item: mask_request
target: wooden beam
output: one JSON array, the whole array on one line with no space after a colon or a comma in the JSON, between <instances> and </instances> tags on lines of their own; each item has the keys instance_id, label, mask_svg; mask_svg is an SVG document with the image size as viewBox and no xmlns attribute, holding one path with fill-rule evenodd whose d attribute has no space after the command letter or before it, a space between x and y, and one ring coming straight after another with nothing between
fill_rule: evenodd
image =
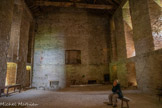
<instances>
[{"instance_id":1,"label":"wooden beam","mask_svg":"<svg viewBox=\"0 0 162 108\"><path fill-rule=\"evenodd\" d=\"M96 2L96 0L94 0L94 5Z\"/></svg>"},{"instance_id":2,"label":"wooden beam","mask_svg":"<svg viewBox=\"0 0 162 108\"><path fill-rule=\"evenodd\" d=\"M90 4L80 3L66 2L56 2L42 1L38 1L38 3L37 1L35 5L40 6L48 6L63 7L71 7L82 8L97 9L105 9L106 10L113 9L113 6L111 5L102 5Z\"/></svg>"},{"instance_id":3,"label":"wooden beam","mask_svg":"<svg viewBox=\"0 0 162 108\"><path fill-rule=\"evenodd\" d=\"M113 5L117 5L111 0L106 0L107 2Z\"/></svg>"},{"instance_id":4,"label":"wooden beam","mask_svg":"<svg viewBox=\"0 0 162 108\"><path fill-rule=\"evenodd\" d=\"M120 1L118 0L112 0L113 2L119 5L120 3Z\"/></svg>"}]
</instances>

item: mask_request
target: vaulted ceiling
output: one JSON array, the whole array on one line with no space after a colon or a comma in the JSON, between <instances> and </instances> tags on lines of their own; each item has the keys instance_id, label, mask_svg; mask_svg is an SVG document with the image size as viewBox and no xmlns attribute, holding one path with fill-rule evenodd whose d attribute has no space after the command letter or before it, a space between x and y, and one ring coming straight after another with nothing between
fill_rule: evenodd
<instances>
[{"instance_id":1,"label":"vaulted ceiling","mask_svg":"<svg viewBox=\"0 0 162 108\"><path fill-rule=\"evenodd\" d=\"M115 10L120 4L122 0L25 0L25 1L27 4L29 8L32 12L35 15L39 15L41 12L43 8L48 7L68 7L81 8L88 9L99 10L103 10L109 13L109 14L113 14L113 13Z\"/></svg>"}]
</instances>

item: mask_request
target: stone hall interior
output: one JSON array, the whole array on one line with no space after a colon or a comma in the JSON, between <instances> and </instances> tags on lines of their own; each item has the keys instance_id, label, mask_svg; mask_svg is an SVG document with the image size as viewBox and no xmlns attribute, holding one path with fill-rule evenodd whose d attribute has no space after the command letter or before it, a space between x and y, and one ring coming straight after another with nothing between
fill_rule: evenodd
<instances>
[{"instance_id":1,"label":"stone hall interior","mask_svg":"<svg viewBox=\"0 0 162 108\"><path fill-rule=\"evenodd\" d=\"M9 107L26 108L30 107L41 108L113 108L105 103L109 101L108 97L111 92L113 81L118 79L124 96L129 98L129 108L162 108L162 93L158 94L162 91L162 0L0 0L0 92L0 107ZM14 92L17 85L20 85L21 93ZM119 98L117 108L121 108L121 101Z\"/></svg>"}]
</instances>

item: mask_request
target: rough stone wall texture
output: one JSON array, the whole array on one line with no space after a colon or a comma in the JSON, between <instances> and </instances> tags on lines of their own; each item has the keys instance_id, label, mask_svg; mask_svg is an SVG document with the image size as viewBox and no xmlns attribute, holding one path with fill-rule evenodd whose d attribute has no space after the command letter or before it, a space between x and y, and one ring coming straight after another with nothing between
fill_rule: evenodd
<instances>
[{"instance_id":1,"label":"rough stone wall texture","mask_svg":"<svg viewBox=\"0 0 162 108\"><path fill-rule=\"evenodd\" d=\"M121 86L125 86L126 87L128 86L127 82L128 82L127 76L126 65L122 60L127 58L126 42L125 33L124 23L123 18L122 8L118 8L114 15L113 14L114 28L115 28L113 32L115 34L111 35L111 41L114 37L114 42L112 42L110 43L115 44L114 46L116 50L117 55L116 60L113 58L111 59L112 63L110 65L110 76L114 78L110 78L112 83L115 78L118 78L121 84ZM116 66L116 68L114 71L114 66ZM114 54L112 57L115 56Z\"/></svg>"},{"instance_id":2,"label":"rough stone wall texture","mask_svg":"<svg viewBox=\"0 0 162 108\"><path fill-rule=\"evenodd\" d=\"M34 32L35 28L35 23L33 20L30 24L29 36L28 45L28 52L27 59L27 63L31 63L32 64L33 63L33 59L34 53L33 54L34 50L34 40L35 30Z\"/></svg>"},{"instance_id":3,"label":"rough stone wall texture","mask_svg":"<svg viewBox=\"0 0 162 108\"><path fill-rule=\"evenodd\" d=\"M128 76L128 86L137 86L136 74L135 63L133 62L128 62L126 65L127 70L128 74L127 78Z\"/></svg>"},{"instance_id":4,"label":"rough stone wall texture","mask_svg":"<svg viewBox=\"0 0 162 108\"><path fill-rule=\"evenodd\" d=\"M162 60L162 50L157 50L159 51L152 52L142 55L140 55L140 56L136 58L135 66L136 70L137 81L138 87L139 88L143 91L146 92L155 91L158 86L162 86L162 77L161 79L162 73L162 66L161 68Z\"/></svg>"},{"instance_id":5,"label":"rough stone wall texture","mask_svg":"<svg viewBox=\"0 0 162 108\"><path fill-rule=\"evenodd\" d=\"M30 23L30 19L29 15L28 15L26 10L23 11L21 26L20 35L19 51L18 67L17 70L17 82L18 84L22 84L22 86L25 86L26 72L27 55L28 51L28 45L29 31Z\"/></svg>"},{"instance_id":6,"label":"rough stone wall texture","mask_svg":"<svg viewBox=\"0 0 162 108\"><path fill-rule=\"evenodd\" d=\"M125 60L121 60L119 61L115 61L111 63L110 64L110 68L109 66L110 70L110 79L111 83L116 79L118 79L120 84L121 84L122 87L128 87L128 75L129 75L127 70L126 61Z\"/></svg>"},{"instance_id":7,"label":"rough stone wall texture","mask_svg":"<svg viewBox=\"0 0 162 108\"><path fill-rule=\"evenodd\" d=\"M111 36L110 41L111 39L111 46L110 44L111 48L111 54L110 52L111 57L111 61L116 61L117 59L117 47L115 33L115 28L114 19L113 17L110 21L110 30Z\"/></svg>"},{"instance_id":8,"label":"rough stone wall texture","mask_svg":"<svg viewBox=\"0 0 162 108\"><path fill-rule=\"evenodd\" d=\"M30 77L26 77L27 79L26 78L27 82L26 80L26 86L30 86L29 85L31 86L33 77L33 64L34 60L33 62L34 58L34 45L35 31L35 22L33 19L30 24L29 34L28 49L27 60L27 64L30 65L30 70L27 70L27 75Z\"/></svg>"},{"instance_id":9,"label":"rough stone wall texture","mask_svg":"<svg viewBox=\"0 0 162 108\"><path fill-rule=\"evenodd\" d=\"M113 61L110 65L110 72L111 76L115 76L116 72L112 71L113 66L117 66L117 76L120 81L122 81L122 86L126 86L130 85L128 83L133 81L136 78L132 76L135 76L136 73L136 75L137 84L138 88L144 92L151 92L153 93L158 86L162 86L162 81L161 77L162 73L162 67L161 69L162 59L161 61L162 50L160 49L156 51L154 49L154 42L152 34L152 16L151 16L154 12L150 13L151 9L155 12L154 7L150 8L149 6L150 4L149 0L130 0L130 7L132 20L133 36L134 45L135 45L136 56L129 58L118 59L117 61ZM116 25L115 28L117 28L123 30L123 26ZM118 13L122 12L119 10L117 10L116 14L112 17L116 17ZM159 15L157 11L153 14L158 17ZM116 36L121 34L118 32L116 32ZM121 47L118 44L117 45L117 47ZM126 79L123 79L121 79L125 77ZM125 84L124 85L123 81L124 80ZM114 20L115 23L115 21L117 22L118 21ZM135 74L134 71L136 72Z\"/></svg>"},{"instance_id":10,"label":"rough stone wall texture","mask_svg":"<svg viewBox=\"0 0 162 108\"><path fill-rule=\"evenodd\" d=\"M22 5L18 4L15 3L14 5L13 16L11 30L10 39L10 43L8 51L8 62L16 62L18 58L19 46L20 33L21 21L22 17L23 9Z\"/></svg>"},{"instance_id":11,"label":"rough stone wall texture","mask_svg":"<svg viewBox=\"0 0 162 108\"><path fill-rule=\"evenodd\" d=\"M154 49L157 50L162 48L162 3L160 3L162 1L152 0L148 0L149 12L151 23L152 30L152 34L154 41ZM159 2L159 5L158 3Z\"/></svg>"},{"instance_id":12,"label":"rough stone wall texture","mask_svg":"<svg viewBox=\"0 0 162 108\"><path fill-rule=\"evenodd\" d=\"M95 80L99 83L103 82L105 73L109 73L108 64L108 54L107 43L108 45L107 39L108 35L107 30L109 26L109 19L101 14L99 16L97 13L89 12L88 10L68 8L63 8L57 9L47 9L48 13L42 15L42 17L37 20L38 27L37 32L35 38L35 44L34 63L34 67L33 86L37 87L42 86L49 87L49 82L52 80L59 80L59 87L63 88L64 87L73 84L84 84L88 82L88 80ZM81 50L81 64L65 65L65 50Z\"/></svg>"},{"instance_id":13,"label":"rough stone wall texture","mask_svg":"<svg viewBox=\"0 0 162 108\"><path fill-rule=\"evenodd\" d=\"M133 38L135 46L136 54L139 55L143 53L146 53L150 51L153 51L154 47L152 34L151 29L150 19L149 15L148 4L148 0L130 0L129 5L130 3L130 9L132 18L133 32L133 36L134 34Z\"/></svg>"},{"instance_id":14,"label":"rough stone wall texture","mask_svg":"<svg viewBox=\"0 0 162 108\"><path fill-rule=\"evenodd\" d=\"M15 78L15 77L7 77L6 81L7 80L16 80L16 81L16 83L21 84L23 85L21 86L25 86L26 78L26 64L27 60L28 46L28 39L29 35L33 35L31 37L34 35L30 34L29 33L30 24L32 21L32 17L30 12L23 0L14 0L14 4L13 15L11 29L10 39L9 43L8 56L8 62L13 62L17 64L17 69L16 74L14 69L13 71L9 68L8 67L7 71L8 76L10 73L14 74L15 72L16 76L16 79ZM31 29L35 29L31 27L30 31L34 31ZM7 79L9 78L13 78L15 79Z\"/></svg>"},{"instance_id":15,"label":"rough stone wall texture","mask_svg":"<svg viewBox=\"0 0 162 108\"><path fill-rule=\"evenodd\" d=\"M20 34L21 24L23 9L21 2L18 0L14 0L13 16L12 21L11 28L10 39L8 51L7 58L7 69L6 84L7 85L15 84L16 83L17 67L17 63L19 50L19 46ZM15 62L16 66L14 64Z\"/></svg>"},{"instance_id":16,"label":"rough stone wall texture","mask_svg":"<svg viewBox=\"0 0 162 108\"><path fill-rule=\"evenodd\" d=\"M128 8L124 8L122 9L123 17L124 26L125 38L126 44L127 58L129 58L135 56L135 49L133 39L133 31L131 18L130 13L130 11L129 6Z\"/></svg>"},{"instance_id":17,"label":"rough stone wall texture","mask_svg":"<svg viewBox=\"0 0 162 108\"><path fill-rule=\"evenodd\" d=\"M111 62L109 69L110 67L110 80L111 84L115 79L119 79L117 77L117 65L112 63Z\"/></svg>"},{"instance_id":18,"label":"rough stone wall texture","mask_svg":"<svg viewBox=\"0 0 162 108\"><path fill-rule=\"evenodd\" d=\"M13 0L1 0L0 7L0 86L4 86L5 84L6 75L7 67L7 55L9 43L10 34L11 26L13 12L13 8L14 4Z\"/></svg>"},{"instance_id":19,"label":"rough stone wall texture","mask_svg":"<svg viewBox=\"0 0 162 108\"><path fill-rule=\"evenodd\" d=\"M128 74L126 66L127 65L123 62L118 62L117 65L117 78L118 78L121 85L121 86L126 87L128 87L128 80L127 76Z\"/></svg>"},{"instance_id":20,"label":"rough stone wall texture","mask_svg":"<svg viewBox=\"0 0 162 108\"><path fill-rule=\"evenodd\" d=\"M117 56L118 60L123 59L127 57L126 48L125 38L124 27L123 17L122 12L122 8L118 8L118 9L115 13L113 17L114 18L115 28L115 33L117 48Z\"/></svg>"},{"instance_id":21,"label":"rough stone wall texture","mask_svg":"<svg viewBox=\"0 0 162 108\"><path fill-rule=\"evenodd\" d=\"M149 10L149 0L135 1L137 0L130 0L130 5L131 9L133 26L134 32L134 41L137 55L140 53L142 57L137 58L136 65L136 69L137 81L139 86L138 87L144 91L151 91L155 89L159 84L159 81L162 82L160 76L161 72L162 74L161 68L159 65L162 63L160 58L160 54L161 52L157 54L157 52L153 51L154 49L154 42L152 34L151 23L151 19ZM142 55L142 52L147 54L148 53L148 57L147 55L146 57ZM150 52L154 54L149 54L148 52ZM155 9L156 11L156 8L153 8L153 10ZM137 39L140 39L138 42ZM143 10L145 11L140 11ZM137 18L140 17L139 19ZM158 58L160 59L157 59Z\"/></svg>"},{"instance_id":22,"label":"rough stone wall texture","mask_svg":"<svg viewBox=\"0 0 162 108\"><path fill-rule=\"evenodd\" d=\"M130 26L125 22L124 21L125 34L126 44L127 58L129 58L135 56L135 50L133 38L133 32Z\"/></svg>"},{"instance_id":23,"label":"rough stone wall texture","mask_svg":"<svg viewBox=\"0 0 162 108\"><path fill-rule=\"evenodd\" d=\"M25 86L28 87L31 85L31 80L30 82L31 78L31 70L28 70L27 68L26 72L26 76L25 79L26 77Z\"/></svg>"}]
</instances>

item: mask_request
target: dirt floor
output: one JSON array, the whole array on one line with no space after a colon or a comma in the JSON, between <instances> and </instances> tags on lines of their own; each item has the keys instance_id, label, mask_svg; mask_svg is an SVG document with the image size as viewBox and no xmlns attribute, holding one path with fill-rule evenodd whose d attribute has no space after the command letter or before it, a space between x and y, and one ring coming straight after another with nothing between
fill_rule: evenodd
<instances>
[{"instance_id":1,"label":"dirt floor","mask_svg":"<svg viewBox=\"0 0 162 108\"><path fill-rule=\"evenodd\" d=\"M57 91L39 90L33 89L21 92L22 93L16 93L12 94L8 97L2 96L0 99L0 108L10 108L8 107L3 107L6 106L15 106L21 108L25 108L23 107L21 106L27 106L26 108L112 108L112 106L108 106L106 103L108 102L108 96L111 92L111 86L101 86L97 85L99 86L86 86L88 87L82 86L67 88ZM131 99L130 103L129 101L130 108L162 108L162 98L160 102L157 97L154 95L152 95L144 94L137 90L133 90L128 89L124 90L123 91L124 96L125 96ZM118 107L116 108L120 108L121 102L122 101L118 100Z\"/></svg>"}]
</instances>

